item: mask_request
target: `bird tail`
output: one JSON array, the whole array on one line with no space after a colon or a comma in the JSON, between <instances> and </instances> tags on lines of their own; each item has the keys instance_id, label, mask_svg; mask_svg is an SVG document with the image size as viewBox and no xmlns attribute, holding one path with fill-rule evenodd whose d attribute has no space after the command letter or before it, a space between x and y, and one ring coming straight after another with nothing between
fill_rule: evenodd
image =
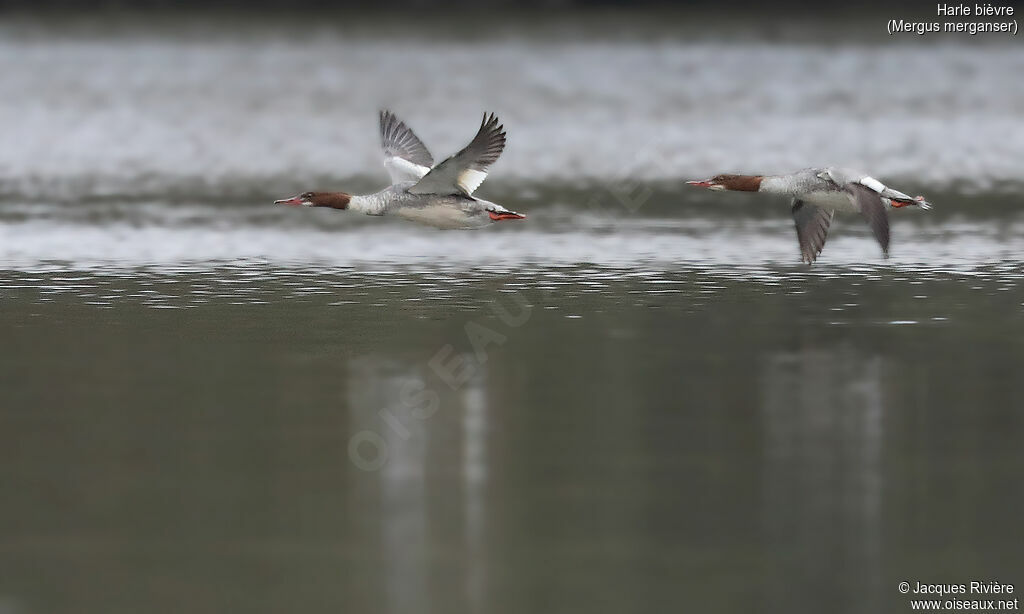
<instances>
[{"instance_id":1,"label":"bird tail","mask_svg":"<svg viewBox=\"0 0 1024 614\"><path fill-rule=\"evenodd\" d=\"M526 219L525 215L507 209L494 203L489 203L487 210L490 218L492 221L496 221L518 219Z\"/></svg>"},{"instance_id":2,"label":"bird tail","mask_svg":"<svg viewBox=\"0 0 1024 614\"><path fill-rule=\"evenodd\" d=\"M511 211L506 210L504 211L489 211L489 216L492 221L496 221L516 219L525 219L527 216Z\"/></svg>"},{"instance_id":3,"label":"bird tail","mask_svg":"<svg viewBox=\"0 0 1024 614\"><path fill-rule=\"evenodd\" d=\"M895 208L899 208L907 206L916 206L923 210L929 210L933 208L931 204L925 200L923 196L918 195L914 197L889 197L891 203L891 207Z\"/></svg>"}]
</instances>

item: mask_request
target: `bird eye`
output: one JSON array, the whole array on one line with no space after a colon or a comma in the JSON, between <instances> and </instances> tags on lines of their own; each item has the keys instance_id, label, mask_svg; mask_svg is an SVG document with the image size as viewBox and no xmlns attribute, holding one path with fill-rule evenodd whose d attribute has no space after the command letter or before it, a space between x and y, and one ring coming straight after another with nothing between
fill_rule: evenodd
<instances>
[{"instance_id":1,"label":"bird eye","mask_svg":"<svg viewBox=\"0 0 1024 614\"><path fill-rule=\"evenodd\" d=\"M307 199L312 197L313 196L312 192L306 192L301 195L301 198Z\"/></svg>"}]
</instances>

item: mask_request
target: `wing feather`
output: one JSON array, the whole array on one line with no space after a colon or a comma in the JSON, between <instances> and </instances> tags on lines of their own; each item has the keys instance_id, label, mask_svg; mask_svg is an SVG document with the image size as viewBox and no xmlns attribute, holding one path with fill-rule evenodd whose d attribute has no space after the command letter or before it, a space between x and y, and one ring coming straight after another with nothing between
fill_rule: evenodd
<instances>
[{"instance_id":1,"label":"wing feather","mask_svg":"<svg viewBox=\"0 0 1024 614\"><path fill-rule=\"evenodd\" d=\"M385 110L380 112L380 123L381 143L385 158L384 164L391 178L393 184L408 181L418 181L428 173L433 165L433 158L428 149L408 126L389 111Z\"/></svg>"},{"instance_id":2,"label":"wing feather","mask_svg":"<svg viewBox=\"0 0 1024 614\"><path fill-rule=\"evenodd\" d=\"M428 173L415 185L408 191L415 194L460 194L471 196L487 176L487 168L497 160L505 147L506 135L503 127L493 113L484 115L480 128L471 142L459 152L440 163Z\"/></svg>"},{"instance_id":3,"label":"wing feather","mask_svg":"<svg viewBox=\"0 0 1024 614\"><path fill-rule=\"evenodd\" d=\"M874 236L883 250L883 253L887 258L890 240L890 229L887 211L880 195L870 188L859 183L848 183L845 188L854 204L858 209L871 229Z\"/></svg>"},{"instance_id":4,"label":"wing feather","mask_svg":"<svg viewBox=\"0 0 1024 614\"><path fill-rule=\"evenodd\" d=\"M816 205L806 203L798 199L794 199L792 209L802 260L808 264L813 264L825 245L832 220L835 212Z\"/></svg>"}]
</instances>

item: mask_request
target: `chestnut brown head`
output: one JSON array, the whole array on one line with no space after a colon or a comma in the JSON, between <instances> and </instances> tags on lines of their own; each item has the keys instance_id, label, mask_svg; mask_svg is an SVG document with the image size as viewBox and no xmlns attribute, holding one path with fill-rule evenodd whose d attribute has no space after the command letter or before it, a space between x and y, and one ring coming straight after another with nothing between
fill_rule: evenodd
<instances>
[{"instance_id":1,"label":"chestnut brown head","mask_svg":"<svg viewBox=\"0 0 1024 614\"><path fill-rule=\"evenodd\" d=\"M718 191L722 190L741 191L758 191L762 180L764 176L758 175L719 174L707 180L697 181L688 181L687 184Z\"/></svg>"},{"instance_id":2,"label":"chestnut brown head","mask_svg":"<svg viewBox=\"0 0 1024 614\"><path fill-rule=\"evenodd\" d=\"M351 199L351 195L343 192L324 192L310 191L291 198L276 200L274 204L283 204L295 206L328 207L338 209L346 209Z\"/></svg>"}]
</instances>

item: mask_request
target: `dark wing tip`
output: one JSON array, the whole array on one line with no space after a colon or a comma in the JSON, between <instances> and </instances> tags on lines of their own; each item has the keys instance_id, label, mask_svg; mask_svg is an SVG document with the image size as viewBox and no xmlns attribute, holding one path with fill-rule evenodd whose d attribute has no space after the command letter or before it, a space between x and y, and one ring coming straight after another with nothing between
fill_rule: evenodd
<instances>
[{"instance_id":1,"label":"dark wing tip","mask_svg":"<svg viewBox=\"0 0 1024 614\"><path fill-rule=\"evenodd\" d=\"M504 127L496 115L492 112L485 112L483 118L481 125L481 131L491 132L500 134L503 139L505 135Z\"/></svg>"},{"instance_id":2,"label":"dark wing tip","mask_svg":"<svg viewBox=\"0 0 1024 614\"><path fill-rule=\"evenodd\" d=\"M798 199L794 199L792 209L801 255L801 261L810 265L814 263L824 248L828 235L833 216L833 212L815 205L810 205Z\"/></svg>"},{"instance_id":3,"label":"dark wing tip","mask_svg":"<svg viewBox=\"0 0 1024 614\"><path fill-rule=\"evenodd\" d=\"M391 134L397 118L390 110L384 109L379 112L379 120L382 142L387 142L388 138Z\"/></svg>"},{"instance_id":4,"label":"dark wing tip","mask_svg":"<svg viewBox=\"0 0 1024 614\"><path fill-rule=\"evenodd\" d=\"M479 170L483 170L499 158L505 147L507 137L504 127L500 122L496 114L492 112L485 112L479 130L471 143L463 151L472 151L475 156L470 163L470 167Z\"/></svg>"},{"instance_id":5,"label":"dark wing tip","mask_svg":"<svg viewBox=\"0 0 1024 614\"><path fill-rule=\"evenodd\" d=\"M806 244L801 246L802 248L802 256L801 260L808 265L813 265L821 251L808 244Z\"/></svg>"},{"instance_id":6,"label":"dark wing tip","mask_svg":"<svg viewBox=\"0 0 1024 614\"><path fill-rule=\"evenodd\" d=\"M413 131L390 110L384 109L379 112L380 122L380 132L382 148L386 156L396 156L418 165L429 167L433 166L433 158L426 147Z\"/></svg>"}]
</instances>

